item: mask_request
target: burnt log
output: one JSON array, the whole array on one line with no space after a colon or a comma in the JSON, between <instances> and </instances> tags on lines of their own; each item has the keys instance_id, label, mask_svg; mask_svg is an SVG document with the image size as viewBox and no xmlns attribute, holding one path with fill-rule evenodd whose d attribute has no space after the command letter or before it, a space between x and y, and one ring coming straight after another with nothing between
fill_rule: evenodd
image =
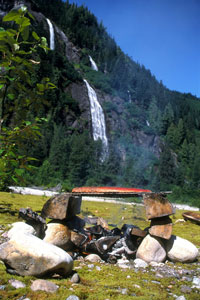
<instances>
[{"instance_id":1,"label":"burnt log","mask_svg":"<svg viewBox=\"0 0 200 300\"><path fill-rule=\"evenodd\" d=\"M40 216L37 212L35 212L30 208L20 208L18 216L25 220L27 224L31 225L35 230L39 238L43 238L44 237L46 228L47 228L45 219Z\"/></svg>"}]
</instances>

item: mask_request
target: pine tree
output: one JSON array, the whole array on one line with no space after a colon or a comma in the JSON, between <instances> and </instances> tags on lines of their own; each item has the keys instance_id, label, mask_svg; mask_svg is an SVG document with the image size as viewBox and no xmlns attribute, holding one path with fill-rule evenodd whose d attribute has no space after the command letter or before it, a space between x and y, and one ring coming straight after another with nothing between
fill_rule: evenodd
<instances>
[{"instance_id":1,"label":"pine tree","mask_svg":"<svg viewBox=\"0 0 200 300\"><path fill-rule=\"evenodd\" d=\"M174 120L174 113L172 107L170 103L168 103L165 108L163 116L161 120L161 132L164 136L166 134L167 130L170 125Z\"/></svg>"}]
</instances>

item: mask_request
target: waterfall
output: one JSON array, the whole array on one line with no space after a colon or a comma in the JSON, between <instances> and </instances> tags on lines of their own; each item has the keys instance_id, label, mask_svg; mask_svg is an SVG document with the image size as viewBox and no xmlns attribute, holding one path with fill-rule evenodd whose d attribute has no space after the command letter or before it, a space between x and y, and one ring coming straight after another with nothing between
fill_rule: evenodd
<instances>
[{"instance_id":1,"label":"waterfall","mask_svg":"<svg viewBox=\"0 0 200 300\"><path fill-rule=\"evenodd\" d=\"M54 29L52 24L50 20L48 18L46 19L49 26L50 38L50 49L53 50L55 49L55 42L54 33Z\"/></svg>"},{"instance_id":2,"label":"waterfall","mask_svg":"<svg viewBox=\"0 0 200 300\"><path fill-rule=\"evenodd\" d=\"M93 134L93 138L95 141L101 138L103 150L102 153L101 161L104 161L108 154L108 140L106 134L106 127L104 113L102 108L99 102L98 101L96 93L94 89L90 86L88 82L84 79L84 81L86 84L88 91L88 96L90 101L90 105L92 124Z\"/></svg>"},{"instance_id":3,"label":"waterfall","mask_svg":"<svg viewBox=\"0 0 200 300\"><path fill-rule=\"evenodd\" d=\"M98 68L95 62L90 55L89 57L91 64L91 66L93 70L98 71Z\"/></svg>"},{"instance_id":4,"label":"waterfall","mask_svg":"<svg viewBox=\"0 0 200 300\"><path fill-rule=\"evenodd\" d=\"M129 99L128 100L130 104L132 102L131 95L129 90L127 90L128 95Z\"/></svg>"}]
</instances>

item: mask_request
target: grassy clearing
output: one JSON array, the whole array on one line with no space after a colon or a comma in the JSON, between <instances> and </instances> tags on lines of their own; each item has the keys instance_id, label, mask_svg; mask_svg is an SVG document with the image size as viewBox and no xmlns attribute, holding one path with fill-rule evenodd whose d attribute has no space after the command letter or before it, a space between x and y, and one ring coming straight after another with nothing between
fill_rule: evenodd
<instances>
[{"instance_id":1,"label":"grassy clearing","mask_svg":"<svg viewBox=\"0 0 200 300\"><path fill-rule=\"evenodd\" d=\"M81 284L71 284L70 278L56 279L49 278L49 280L59 285L59 290L54 294L43 292L33 292L30 288L31 282L37 278L31 277L26 277L14 276L6 273L4 264L0 263L0 285L6 285L5 290L0 290L0 299L9 299L16 300L25 295L32 300L56 300L54 299L64 300L70 295L76 295L81 299L97 299L101 300L110 299L121 299L125 300L134 298L143 300L174 299L170 292L179 296L183 294L181 291L181 285L187 285L191 287L192 283L187 281L181 281L174 278L159 278L152 272L150 268L144 272L140 271L136 272L132 270L122 269L114 265L95 263L92 269L88 266L90 263L75 261L75 269L81 277ZM125 223L136 225L143 229L149 226L149 222L146 220L144 207L123 205L107 203L91 202L83 201L82 206L81 216L89 215L93 215L105 218L110 223L115 224L120 227ZM48 198L44 197L21 195L6 193L0 193L0 225L6 225L5 230L12 223L18 221L18 210L22 207L30 207L35 211L41 211L43 205ZM180 222L173 225L173 233L192 242L199 248L200 244L199 226L188 222L182 223ZM25 283L27 287L22 289L15 289L8 284L8 280L12 278L17 279ZM196 289L192 289L192 291L189 295L185 295L186 299L196 300L200 296ZM194 264L176 264L177 268L195 269L200 266ZM182 219L182 211L178 210L172 218L174 224L177 219ZM127 294L123 295L123 289L127 289ZM96 267L101 267L99 271Z\"/></svg>"}]
</instances>

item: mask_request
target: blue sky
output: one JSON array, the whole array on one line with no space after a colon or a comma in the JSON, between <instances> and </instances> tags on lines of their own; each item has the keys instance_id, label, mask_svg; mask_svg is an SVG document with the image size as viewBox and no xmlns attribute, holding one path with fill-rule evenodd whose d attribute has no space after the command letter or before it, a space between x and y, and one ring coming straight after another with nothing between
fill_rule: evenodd
<instances>
[{"instance_id":1,"label":"blue sky","mask_svg":"<svg viewBox=\"0 0 200 300\"><path fill-rule=\"evenodd\" d=\"M142 64L154 74L158 80L162 80L163 84L170 89L192 94L200 97L200 0L70 0L70 3L74 2L80 5L84 4L96 16L99 21L102 21L108 32L115 40L122 50L136 61Z\"/></svg>"}]
</instances>

